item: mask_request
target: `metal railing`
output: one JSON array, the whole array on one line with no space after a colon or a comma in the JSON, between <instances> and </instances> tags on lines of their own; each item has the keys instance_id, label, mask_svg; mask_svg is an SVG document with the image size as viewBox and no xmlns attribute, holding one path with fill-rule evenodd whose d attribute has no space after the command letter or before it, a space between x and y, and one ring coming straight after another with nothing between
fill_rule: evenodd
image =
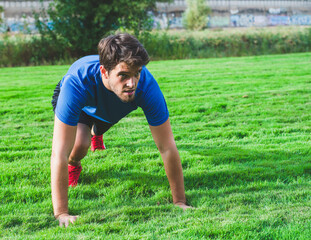
<instances>
[{"instance_id":1,"label":"metal railing","mask_svg":"<svg viewBox=\"0 0 311 240\"><path fill-rule=\"evenodd\" d=\"M212 8L223 7L302 7L311 8L311 0L206 0L208 6ZM50 0L37 1L31 0L0 0L0 6L3 6L4 8L19 7L30 7L37 8L42 6L47 6L54 1ZM164 3L160 2L156 4L158 9L164 9L169 7L185 9L187 5L186 0L175 0L171 3Z\"/></svg>"},{"instance_id":2,"label":"metal railing","mask_svg":"<svg viewBox=\"0 0 311 240\"><path fill-rule=\"evenodd\" d=\"M285 7L304 7L309 8L310 11L311 9L311 0L206 0L207 5L212 8L216 8L221 7L221 8L228 7L226 8L239 7L258 7L262 8L263 7L272 7L270 8L276 7L280 8ZM157 3L157 8L161 10L172 8L186 9L187 5L186 0L175 0L171 3Z\"/></svg>"}]
</instances>

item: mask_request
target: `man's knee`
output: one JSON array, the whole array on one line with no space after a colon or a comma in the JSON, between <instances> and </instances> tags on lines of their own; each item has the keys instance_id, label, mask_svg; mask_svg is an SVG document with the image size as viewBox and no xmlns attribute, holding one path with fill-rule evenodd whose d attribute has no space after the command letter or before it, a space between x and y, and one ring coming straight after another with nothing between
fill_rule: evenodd
<instances>
[{"instance_id":1,"label":"man's knee","mask_svg":"<svg viewBox=\"0 0 311 240\"><path fill-rule=\"evenodd\" d=\"M82 123L78 123L77 133L75 143L69 158L69 160L74 161L79 161L83 158L84 158L87 153L91 143L91 139L90 128L88 125Z\"/></svg>"},{"instance_id":2,"label":"man's knee","mask_svg":"<svg viewBox=\"0 0 311 240\"><path fill-rule=\"evenodd\" d=\"M90 146L90 142L88 141L83 141L75 145L70 155L69 159L75 161L79 161L86 156L87 153Z\"/></svg>"}]
</instances>

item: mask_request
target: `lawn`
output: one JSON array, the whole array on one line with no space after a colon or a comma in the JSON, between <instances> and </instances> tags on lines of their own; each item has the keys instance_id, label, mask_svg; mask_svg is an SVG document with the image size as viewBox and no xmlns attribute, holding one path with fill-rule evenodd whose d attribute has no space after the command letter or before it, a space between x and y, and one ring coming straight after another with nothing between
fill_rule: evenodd
<instances>
[{"instance_id":1,"label":"lawn","mask_svg":"<svg viewBox=\"0 0 311 240\"><path fill-rule=\"evenodd\" d=\"M69 190L70 213L80 215L79 221L68 228L60 228L53 217L50 186L50 160L53 124L53 114L50 102L54 87L66 72L69 66L57 66L6 68L0 68L0 122L1 126L0 147L0 239L210 239L310 239L311 231L311 53L298 54L249 57L151 62L148 67L157 80L166 98L175 139L181 156L184 173L187 201L194 208L185 212L172 205L172 200L162 161L154 143L144 116L140 109L130 114L107 132L104 137L107 151L89 153L82 163L83 167L78 186Z\"/></svg>"}]
</instances>

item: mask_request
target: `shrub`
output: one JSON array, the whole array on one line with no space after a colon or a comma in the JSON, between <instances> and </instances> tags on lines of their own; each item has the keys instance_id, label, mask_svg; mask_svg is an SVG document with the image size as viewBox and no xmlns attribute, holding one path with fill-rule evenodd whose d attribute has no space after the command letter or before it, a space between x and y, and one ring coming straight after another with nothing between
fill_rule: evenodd
<instances>
[{"instance_id":1,"label":"shrub","mask_svg":"<svg viewBox=\"0 0 311 240\"><path fill-rule=\"evenodd\" d=\"M187 34L171 34L167 32L147 32L140 34L139 39L145 47L153 60L196 58L222 57L233 56L243 56L305 52L311 51L311 30L305 28L303 31L271 32L247 32L230 34L208 35L209 36L201 35L199 36ZM20 66L31 65L54 64L65 63L70 64L72 60L80 57L66 41L60 38L45 38L38 36L26 37L22 35L13 37L5 34L0 41L0 66ZM97 53L95 48L93 53Z\"/></svg>"},{"instance_id":2,"label":"shrub","mask_svg":"<svg viewBox=\"0 0 311 240\"><path fill-rule=\"evenodd\" d=\"M183 16L183 24L186 29L195 30L201 30L207 27L208 19L208 15L211 11L211 9L206 5L206 1L204 0L186 0L187 4L187 8Z\"/></svg>"},{"instance_id":3,"label":"shrub","mask_svg":"<svg viewBox=\"0 0 311 240\"><path fill-rule=\"evenodd\" d=\"M63 41L46 38L42 38L38 36L27 37L19 35L12 37L6 34L0 41L0 67L19 66L35 65L56 64L66 62L66 60L72 59L74 55L71 51L70 47L65 45Z\"/></svg>"}]
</instances>

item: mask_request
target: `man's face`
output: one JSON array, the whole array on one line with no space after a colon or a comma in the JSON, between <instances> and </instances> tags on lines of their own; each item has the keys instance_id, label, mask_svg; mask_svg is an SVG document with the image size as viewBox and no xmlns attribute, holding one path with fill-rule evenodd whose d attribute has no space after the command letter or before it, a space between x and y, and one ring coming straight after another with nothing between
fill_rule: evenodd
<instances>
[{"instance_id":1,"label":"man's face","mask_svg":"<svg viewBox=\"0 0 311 240\"><path fill-rule=\"evenodd\" d=\"M129 102L133 101L135 97L135 93L140 76L140 73L143 67L129 67L126 63L122 62L115 66L115 68L109 72L105 69L103 65L100 66L100 70L102 74L102 80L105 87L109 90L113 92L119 97L122 102Z\"/></svg>"}]
</instances>

